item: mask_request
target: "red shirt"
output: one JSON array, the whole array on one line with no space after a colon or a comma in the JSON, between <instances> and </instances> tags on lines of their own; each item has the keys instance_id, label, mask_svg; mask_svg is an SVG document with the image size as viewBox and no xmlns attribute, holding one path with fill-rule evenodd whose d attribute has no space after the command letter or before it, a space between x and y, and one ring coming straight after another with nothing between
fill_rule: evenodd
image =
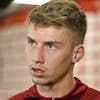
<instances>
[{"instance_id":1,"label":"red shirt","mask_svg":"<svg viewBox=\"0 0 100 100\"><path fill-rule=\"evenodd\" d=\"M76 80L76 84L72 91L68 94L60 98L55 98L54 100L100 100L100 92L95 90L91 88L90 88L81 82L79 79L75 78ZM53 100L51 98L46 98L40 95L37 90L35 85L33 86L29 89L12 97L8 100L26 100L25 98L31 97L38 98L41 100ZM37 99L26 99L28 100L35 100Z\"/></svg>"}]
</instances>

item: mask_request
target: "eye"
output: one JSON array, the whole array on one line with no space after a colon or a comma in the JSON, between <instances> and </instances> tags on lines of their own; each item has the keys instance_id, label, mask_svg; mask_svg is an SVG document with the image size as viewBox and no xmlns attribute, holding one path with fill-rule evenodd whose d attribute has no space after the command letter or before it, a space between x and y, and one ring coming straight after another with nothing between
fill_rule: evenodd
<instances>
[{"instance_id":1,"label":"eye","mask_svg":"<svg viewBox=\"0 0 100 100\"><path fill-rule=\"evenodd\" d=\"M28 40L28 45L34 47L36 46L36 42L32 40Z\"/></svg>"},{"instance_id":2,"label":"eye","mask_svg":"<svg viewBox=\"0 0 100 100\"><path fill-rule=\"evenodd\" d=\"M58 47L56 45L52 43L48 43L48 48L51 49L56 49Z\"/></svg>"}]
</instances>

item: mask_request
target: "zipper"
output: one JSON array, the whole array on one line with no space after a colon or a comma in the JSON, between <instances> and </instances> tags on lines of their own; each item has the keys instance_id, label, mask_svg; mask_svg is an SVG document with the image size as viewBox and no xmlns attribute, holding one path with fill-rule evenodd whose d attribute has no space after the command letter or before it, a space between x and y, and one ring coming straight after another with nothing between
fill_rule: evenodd
<instances>
[{"instance_id":1,"label":"zipper","mask_svg":"<svg viewBox=\"0 0 100 100\"><path fill-rule=\"evenodd\" d=\"M55 100L55 98L53 98L50 100Z\"/></svg>"}]
</instances>

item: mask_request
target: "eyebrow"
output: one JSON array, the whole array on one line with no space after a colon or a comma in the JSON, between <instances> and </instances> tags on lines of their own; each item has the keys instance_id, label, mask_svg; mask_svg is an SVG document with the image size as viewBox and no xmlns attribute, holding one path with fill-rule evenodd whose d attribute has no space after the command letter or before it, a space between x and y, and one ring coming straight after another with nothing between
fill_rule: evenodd
<instances>
[{"instance_id":1,"label":"eyebrow","mask_svg":"<svg viewBox=\"0 0 100 100\"><path fill-rule=\"evenodd\" d=\"M51 41L53 40L49 41L50 40L46 41L45 40L44 44L52 44L50 43L55 44L61 45L62 43L58 41ZM28 36L27 35L27 39L34 42L35 40Z\"/></svg>"},{"instance_id":2,"label":"eyebrow","mask_svg":"<svg viewBox=\"0 0 100 100\"><path fill-rule=\"evenodd\" d=\"M27 37L28 40L35 41L35 40L28 36Z\"/></svg>"}]
</instances>

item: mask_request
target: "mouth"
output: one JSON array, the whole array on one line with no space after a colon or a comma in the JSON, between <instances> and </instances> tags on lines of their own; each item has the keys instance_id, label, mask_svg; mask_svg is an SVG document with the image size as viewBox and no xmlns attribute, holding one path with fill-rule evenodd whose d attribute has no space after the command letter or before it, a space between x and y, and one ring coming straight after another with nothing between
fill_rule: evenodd
<instances>
[{"instance_id":1,"label":"mouth","mask_svg":"<svg viewBox=\"0 0 100 100\"><path fill-rule=\"evenodd\" d=\"M31 68L31 72L33 76L38 77L43 77L45 72L43 69L37 68Z\"/></svg>"}]
</instances>

